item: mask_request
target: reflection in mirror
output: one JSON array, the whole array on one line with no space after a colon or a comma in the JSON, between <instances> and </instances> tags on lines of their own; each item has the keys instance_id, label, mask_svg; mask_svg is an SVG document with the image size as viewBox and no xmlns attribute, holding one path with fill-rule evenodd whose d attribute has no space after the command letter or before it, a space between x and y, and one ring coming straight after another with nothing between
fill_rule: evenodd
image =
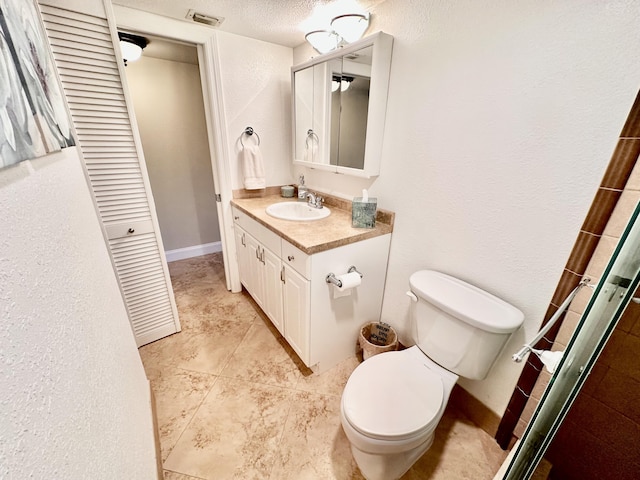
<instances>
[{"instance_id":1,"label":"reflection in mirror","mask_svg":"<svg viewBox=\"0 0 640 480\"><path fill-rule=\"evenodd\" d=\"M337 140L332 137L331 145L338 145L336 159L340 158L336 165L352 168L363 169L364 165L366 137L369 94L370 78L343 75L341 82L344 88L340 92L340 108L339 131Z\"/></svg>"},{"instance_id":2,"label":"reflection in mirror","mask_svg":"<svg viewBox=\"0 0 640 480\"><path fill-rule=\"evenodd\" d=\"M295 158L307 161L313 161L313 154L310 155L306 148L307 132L309 130L313 131L313 88L314 84L313 77L313 68L311 67L295 72L294 78L295 89L295 95L294 102L296 126L295 131L296 136L295 141ZM313 145L308 146L313 148Z\"/></svg>"},{"instance_id":3,"label":"reflection in mirror","mask_svg":"<svg viewBox=\"0 0 640 480\"><path fill-rule=\"evenodd\" d=\"M335 160L337 165L350 168L360 169L364 168L370 80L373 47L368 47L352 53L343 57L342 70L339 93L339 103L335 106L338 110L337 129L332 129L331 147L337 149ZM334 123L333 102L332 103L332 128ZM333 136L335 131L337 137Z\"/></svg>"}]
</instances>

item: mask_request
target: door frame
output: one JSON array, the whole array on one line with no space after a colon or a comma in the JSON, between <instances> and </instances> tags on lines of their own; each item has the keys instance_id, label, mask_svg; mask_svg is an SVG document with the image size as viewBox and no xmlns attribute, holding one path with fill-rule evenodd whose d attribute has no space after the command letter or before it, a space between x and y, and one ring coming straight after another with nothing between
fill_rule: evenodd
<instances>
[{"instance_id":1,"label":"door frame","mask_svg":"<svg viewBox=\"0 0 640 480\"><path fill-rule=\"evenodd\" d=\"M174 40L195 44L197 48L207 130L215 194L220 196L220 200L216 201L227 289L238 293L241 289L237 261L230 261L236 257L231 206L232 194L231 182L230 147L227 134L227 128L221 79L217 37L217 32L211 28L118 5L110 5L118 28L127 29L143 34L147 34ZM109 8L107 4L111 4L109 0L105 0L105 6Z\"/></svg>"}]
</instances>

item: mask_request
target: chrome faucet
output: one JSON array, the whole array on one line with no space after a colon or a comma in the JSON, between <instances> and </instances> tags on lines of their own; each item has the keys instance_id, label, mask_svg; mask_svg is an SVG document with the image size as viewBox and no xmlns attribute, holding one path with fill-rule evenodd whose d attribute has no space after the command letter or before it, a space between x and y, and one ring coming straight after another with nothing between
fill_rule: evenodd
<instances>
[{"instance_id":1,"label":"chrome faucet","mask_svg":"<svg viewBox=\"0 0 640 480\"><path fill-rule=\"evenodd\" d=\"M309 191L309 192L306 193L307 204L312 207L315 208L319 209L323 208L323 204L324 200L321 196Z\"/></svg>"}]
</instances>

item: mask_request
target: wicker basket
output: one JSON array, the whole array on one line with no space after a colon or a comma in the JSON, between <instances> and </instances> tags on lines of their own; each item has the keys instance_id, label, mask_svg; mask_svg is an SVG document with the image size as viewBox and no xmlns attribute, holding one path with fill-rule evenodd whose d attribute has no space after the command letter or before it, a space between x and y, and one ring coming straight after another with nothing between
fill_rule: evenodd
<instances>
[{"instance_id":1,"label":"wicker basket","mask_svg":"<svg viewBox=\"0 0 640 480\"><path fill-rule=\"evenodd\" d=\"M361 329L359 337L359 343L363 351L363 359L365 360L374 355L381 353L398 349L398 342L395 330L389 325L385 323L376 323L365 324Z\"/></svg>"}]
</instances>

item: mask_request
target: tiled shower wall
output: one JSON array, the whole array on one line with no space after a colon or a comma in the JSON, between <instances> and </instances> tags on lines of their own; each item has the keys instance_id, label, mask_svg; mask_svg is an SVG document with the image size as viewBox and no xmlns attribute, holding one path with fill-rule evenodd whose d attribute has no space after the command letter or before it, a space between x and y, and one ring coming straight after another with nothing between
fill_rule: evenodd
<instances>
[{"instance_id":1,"label":"tiled shower wall","mask_svg":"<svg viewBox=\"0 0 640 480\"><path fill-rule=\"evenodd\" d=\"M621 134L614 152L562 275L544 319L545 324L557 310L559 306L585 275L590 277L593 284L599 279L640 197L640 166L638 160L640 152L640 93L635 101ZM515 437L520 437L541 397L550 377L536 356L530 354L496 434L497 442L506 449ZM583 288L571 304L567 312L535 347L540 349L560 350L564 349L584 310L592 292L590 288ZM640 396L640 390L636 384L636 397ZM616 331L623 327L622 322ZM635 379L640 380L640 374Z\"/></svg>"}]
</instances>

